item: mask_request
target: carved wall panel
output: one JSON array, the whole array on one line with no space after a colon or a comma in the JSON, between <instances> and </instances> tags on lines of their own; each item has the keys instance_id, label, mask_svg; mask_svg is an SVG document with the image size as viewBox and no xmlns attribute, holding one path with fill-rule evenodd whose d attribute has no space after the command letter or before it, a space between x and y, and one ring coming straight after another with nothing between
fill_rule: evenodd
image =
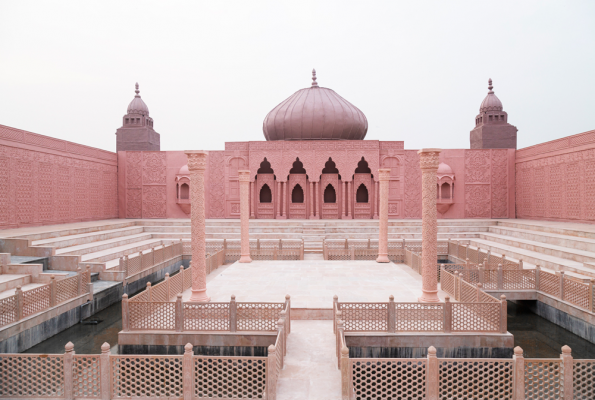
<instances>
[{"instance_id":1,"label":"carved wall panel","mask_svg":"<svg viewBox=\"0 0 595 400\"><path fill-rule=\"evenodd\" d=\"M127 187L132 188L138 188L142 186L142 152L138 151L132 152L126 152L126 173Z\"/></svg>"},{"instance_id":2,"label":"carved wall panel","mask_svg":"<svg viewBox=\"0 0 595 400\"><path fill-rule=\"evenodd\" d=\"M54 169L54 165L48 162L39 162L39 201L38 205L39 209L39 217L40 221L50 221L54 220L54 189L55 185L54 178L55 174ZM99 202L95 202L92 204L100 204Z\"/></svg>"},{"instance_id":3,"label":"carved wall panel","mask_svg":"<svg viewBox=\"0 0 595 400\"><path fill-rule=\"evenodd\" d=\"M403 180L402 175L402 161L401 163L402 156L390 155L392 156L382 156L381 159L382 168L391 168L389 184L389 204L388 208L389 212L389 218L402 218L400 211L400 204L403 197L402 192L403 194L402 184ZM420 188L421 186L421 173L420 175ZM421 187L420 189L420 197L421 195ZM419 168L419 162L418 164L418 170Z\"/></svg>"},{"instance_id":4,"label":"carved wall panel","mask_svg":"<svg viewBox=\"0 0 595 400\"><path fill-rule=\"evenodd\" d=\"M226 186L225 195L226 207L225 218L239 218L240 214L240 208L239 177L238 170L242 170L246 168L248 164L245 157L237 156L232 156L227 159L225 170L226 174L225 180Z\"/></svg>"},{"instance_id":5,"label":"carved wall panel","mask_svg":"<svg viewBox=\"0 0 595 400\"><path fill-rule=\"evenodd\" d=\"M142 181L143 185L166 185L166 170L167 166L166 157L166 152L142 152Z\"/></svg>"},{"instance_id":6,"label":"carved wall panel","mask_svg":"<svg viewBox=\"0 0 595 400\"><path fill-rule=\"evenodd\" d=\"M491 201L491 150L465 150L465 218L491 218Z\"/></svg>"},{"instance_id":7,"label":"carved wall panel","mask_svg":"<svg viewBox=\"0 0 595 400\"><path fill-rule=\"evenodd\" d=\"M142 192L142 218L166 218L167 210L166 203L166 186L158 186L156 185L150 186L144 185Z\"/></svg>"},{"instance_id":8,"label":"carved wall panel","mask_svg":"<svg viewBox=\"0 0 595 400\"><path fill-rule=\"evenodd\" d=\"M491 154L491 218L508 218L508 150L504 149L492 149Z\"/></svg>"},{"instance_id":9,"label":"carved wall panel","mask_svg":"<svg viewBox=\"0 0 595 400\"><path fill-rule=\"evenodd\" d=\"M142 188L127 188L127 203L126 218L142 218Z\"/></svg>"},{"instance_id":10,"label":"carved wall panel","mask_svg":"<svg viewBox=\"0 0 595 400\"><path fill-rule=\"evenodd\" d=\"M527 207L528 211L527 216L531 216L531 205L533 204L535 216L544 217L546 216L546 199L547 193L546 188L550 184L546 181L545 168L541 167L542 168L530 169L526 169L526 177L525 181L528 185L526 189L529 195L522 198L529 203ZM533 196L533 201L531 201L531 196Z\"/></svg>"},{"instance_id":11,"label":"carved wall panel","mask_svg":"<svg viewBox=\"0 0 595 400\"><path fill-rule=\"evenodd\" d=\"M225 218L225 191L224 182L225 160L225 155L223 151L210 151L208 156L209 168L209 189L208 193L209 203L209 208L207 211L207 218Z\"/></svg>"},{"instance_id":12,"label":"carved wall panel","mask_svg":"<svg viewBox=\"0 0 595 400\"><path fill-rule=\"evenodd\" d=\"M467 184L465 187L465 218L490 218L490 185L480 184Z\"/></svg>"},{"instance_id":13,"label":"carved wall panel","mask_svg":"<svg viewBox=\"0 0 595 400\"><path fill-rule=\"evenodd\" d=\"M405 151L405 209L404 213L406 218L421 218L422 206L421 191L422 181L419 156L415 150ZM390 214L390 208L389 210L389 216Z\"/></svg>"},{"instance_id":14,"label":"carved wall panel","mask_svg":"<svg viewBox=\"0 0 595 400\"><path fill-rule=\"evenodd\" d=\"M595 160L591 160L584 163L585 170L584 174L585 178L585 187L583 199L583 204L585 204L585 218L589 220L595 220L595 201L592 200L595 199Z\"/></svg>"},{"instance_id":15,"label":"carved wall panel","mask_svg":"<svg viewBox=\"0 0 595 400\"><path fill-rule=\"evenodd\" d=\"M9 157L0 157L0 227L10 225L9 216L11 215L10 188L10 174Z\"/></svg>"}]
</instances>

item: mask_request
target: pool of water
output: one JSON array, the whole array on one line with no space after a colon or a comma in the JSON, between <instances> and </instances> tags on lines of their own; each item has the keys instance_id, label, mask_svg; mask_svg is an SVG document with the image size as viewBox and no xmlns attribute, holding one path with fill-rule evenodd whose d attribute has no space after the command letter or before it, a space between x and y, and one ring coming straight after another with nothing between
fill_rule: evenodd
<instances>
[{"instance_id":1,"label":"pool of water","mask_svg":"<svg viewBox=\"0 0 595 400\"><path fill-rule=\"evenodd\" d=\"M568 345L572 350L572 354L574 358L586 359L595 359L595 344L589 342L561 327L531 312L525 302L508 302L507 306L508 312L508 331L514 335L514 339L515 347L520 346L524 351L524 358L558 358L561 353L561 346Z\"/></svg>"}]
</instances>

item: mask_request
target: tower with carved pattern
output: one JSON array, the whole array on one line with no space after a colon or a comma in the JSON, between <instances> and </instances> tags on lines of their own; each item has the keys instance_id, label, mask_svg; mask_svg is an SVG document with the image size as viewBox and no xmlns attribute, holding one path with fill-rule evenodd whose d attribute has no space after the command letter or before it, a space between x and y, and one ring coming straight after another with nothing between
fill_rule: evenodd
<instances>
[{"instance_id":1,"label":"tower with carved pattern","mask_svg":"<svg viewBox=\"0 0 595 400\"><path fill-rule=\"evenodd\" d=\"M160 151L160 135L153 129L153 120L149 115L149 111L147 106L140 96L138 83L135 84L135 96L128 106L127 113L123 118L123 125L116 131L117 142L116 151Z\"/></svg>"}]
</instances>

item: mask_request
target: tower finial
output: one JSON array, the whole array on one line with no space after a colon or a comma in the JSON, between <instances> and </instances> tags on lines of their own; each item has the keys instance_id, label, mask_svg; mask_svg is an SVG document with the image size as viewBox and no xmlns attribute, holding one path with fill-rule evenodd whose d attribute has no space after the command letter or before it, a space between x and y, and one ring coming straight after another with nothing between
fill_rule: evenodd
<instances>
[{"instance_id":1,"label":"tower finial","mask_svg":"<svg viewBox=\"0 0 595 400\"><path fill-rule=\"evenodd\" d=\"M488 82L489 84L488 88L490 92L490 93L494 93L493 92L492 88L493 90L492 80L490 77Z\"/></svg>"},{"instance_id":2,"label":"tower finial","mask_svg":"<svg viewBox=\"0 0 595 400\"><path fill-rule=\"evenodd\" d=\"M318 87L317 79L316 75L316 71L314 68L312 71L312 81L313 81L311 86L314 87Z\"/></svg>"},{"instance_id":3,"label":"tower finial","mask_svg":"<svg viewBox=\"0 0 595 400\"><path fill-rule=\"evenodd\" d=\"M136 96L139 96L139 86L138 81L135 85L135 90Z\"/></svg>"}]
</instances>

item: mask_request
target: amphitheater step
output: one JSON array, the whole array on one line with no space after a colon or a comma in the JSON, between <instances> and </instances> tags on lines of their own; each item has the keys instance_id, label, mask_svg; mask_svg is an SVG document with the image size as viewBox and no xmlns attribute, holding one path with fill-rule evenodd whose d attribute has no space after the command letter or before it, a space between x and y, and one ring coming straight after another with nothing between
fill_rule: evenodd
<instances>
[{"instance_id":1,"label":"amphitheater step","mask_svg":"<svg viewBox=\"0 0 595 400\"><path fill-rule=\"evenodd\" d=\"M507 236L511 238L516 238L528 240L551 245L590 252L595 252L595 239L585 238L575 236L571 236L557 233L552 233L530 230L523 228L516 228L496 226L497 227L489 227L489 233Z\"/></svg>"},{"instance_id":2,"label":"amphitheater step","mask_svg":"<svg viewBox=\"0 0 595 400\"><path fill-rule=\"evenodd\" d=\"M108 261L145 250L149 249L156 246L161 245L161 240L157 239L150 239L142 241L99 251L81 256L81 261L85 262L104 262Z\"/></svg>"},{"instance_id":3,"label":"amphitheater step","mask_svg":"<svg viewBox=\"0 0 595 400\"><path fill-rule=\"evenodd\" d=\"M142 233L138 234L132 235L105 240L99 242L95 242L74 246L64 248L56 250L56 255L80 255L92 253L112 248L147 240L154 239L150 233Z\"/></svg>"},{"instance_id":4,"label":"amphitheater step","mask_svg":"<svg viewBox=\"0 0 595 400\"><path fill-rule=\"evenodd\" d=\"M53 247L57 249L61 249L67 247L80 245L113 239L131 235L140 234L144 231L142 226L136 226L134 227L129 227L92 232L45 239L32 241L32 246L46 246Z\"/></svg>"},{"instance_id":5,"label":"amphitheater step","mask_svg":"<svg viewBox=\"0 0 595 400\"><path fill-rule=\"evenodd\" d=\"M19 286L23 287L31 282L31 275L21 274L0 274L0 292L8 290L14 289Z\"/></svg>"}]
</instances>

